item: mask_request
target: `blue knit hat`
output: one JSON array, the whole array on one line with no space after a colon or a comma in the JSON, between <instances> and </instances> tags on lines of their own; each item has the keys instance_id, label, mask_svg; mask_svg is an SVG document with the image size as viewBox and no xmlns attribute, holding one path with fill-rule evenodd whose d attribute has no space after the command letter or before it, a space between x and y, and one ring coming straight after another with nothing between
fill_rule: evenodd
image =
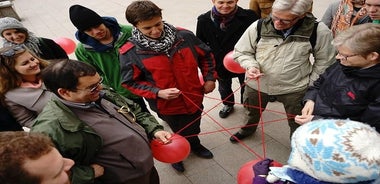
<instances>
[{"instance_id":1,"label":"blue knit hat","mask_svg":"<svg viewBox=\"0 0 380 184\"><path fill-rule=\"evenodd\" d=\"M295 131L292 137L291 145L292 149L288 162L290 166L307 174L321 181L337 183L355 183L363 181L375 180L380 177L380 134L373 128L366 124L349 120L333 120L319 120L304 124Z\"/></svg>"}]
</instances>

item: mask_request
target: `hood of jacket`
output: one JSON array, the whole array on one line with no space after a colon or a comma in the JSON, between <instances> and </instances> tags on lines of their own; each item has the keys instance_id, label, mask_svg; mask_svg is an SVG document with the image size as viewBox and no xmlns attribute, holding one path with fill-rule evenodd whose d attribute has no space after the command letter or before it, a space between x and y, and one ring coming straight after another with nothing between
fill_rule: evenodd
<instances>
[{"instance_id":1,"label":"hood of jacket","mask_svg":"<svg viewBox=\"0 0 380 184\"><path fill-rule=\"evenodd\" d=\"M121 28L116 19L112 17L102 17L103 20L106 27L109 28L114 39L113 43L110 45L105 45L99 42L99 41L88 35L85 32L81 31L77 31L75 34L76 39L81 42L84 46L84 47L88 49L92 49L98 52L103 52L113 48L113 44L118 40L120 33Z\"/></svg>"}]
</instances>

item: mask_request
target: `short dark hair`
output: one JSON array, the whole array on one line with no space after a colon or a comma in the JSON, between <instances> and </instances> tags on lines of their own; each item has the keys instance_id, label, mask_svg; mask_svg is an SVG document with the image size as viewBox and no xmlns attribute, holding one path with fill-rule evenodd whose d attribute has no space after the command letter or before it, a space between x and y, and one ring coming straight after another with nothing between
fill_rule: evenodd
<instances>
[{"instance_id":1,"label":"short dark hair","mask_svg":"<svg viewBox=\"0 0 380 184\"><path fill-rule=\"evenodd\" d=\"M41 72L41 77L44 83L47 88L58 96L60 96L57 89L62 88L70 90L75 91L78 84L78 78L85 76L94 76L97 72L95 68L89 64L80 61L69 59L65 59L59 60L53 62Z\"/></svg>"},{"instance_id":2,"label":"short dark hair","mask_svg":"<svg viewBox=\"0 0 380 184\"><path fill-rule=\"evenodd\" d=\"M140 0L138 1L133 1L126 9L125 16L128 22L132 24L134 26L136 26L138 22L143 21L150 20L153 18L158 17L162 17L162 9L152 2L148 0Z\"/></svg>"},{"instance_id":3,"label":"short dark hair","mask_svg":"<svg viewBox=\"0 0 380 184\"><path fill-rule=\"evenodd\" d=\"M25 161L30 160L35 160L47 154L54 149L54 145L48 136L44 135L40 133L32 133L20 131L8 131L4 132L0 132L0 180L2 184L13 184L17 183L30 184L39 184L42 178L38 176L34 176L27 172L23 167Z\"/></svg>"}]
</instances>

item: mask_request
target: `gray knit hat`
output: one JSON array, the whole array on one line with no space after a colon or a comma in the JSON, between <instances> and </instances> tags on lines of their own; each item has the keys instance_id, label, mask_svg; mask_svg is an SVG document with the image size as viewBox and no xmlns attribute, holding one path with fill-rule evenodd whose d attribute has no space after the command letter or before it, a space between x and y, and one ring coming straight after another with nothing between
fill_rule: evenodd
<instances>
[{"instance_id":1,"label":"gray knit hat","mask_svg":"<svg viewBox=\"0 0 380 184\"><path fill-rule=\"evenodd\" d=\"M0 31L2 38L3 36L3 31L10 29L19 29L25 31L27 34L28 32L27 28L24 27L21 22L14 18L10 17L3 17L5 18L0 18Z\"/></svg>"}]
</instances>

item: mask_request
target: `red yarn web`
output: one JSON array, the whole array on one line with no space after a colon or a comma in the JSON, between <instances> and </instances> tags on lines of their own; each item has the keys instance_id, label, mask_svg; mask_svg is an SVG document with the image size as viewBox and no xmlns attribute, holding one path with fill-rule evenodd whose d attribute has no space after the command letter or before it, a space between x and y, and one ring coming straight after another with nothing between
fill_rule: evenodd
<instances>
[{"instance_id":1,"label":"red yarn web","mask_svg":"<svg viewBox=\"0 0 380 184\"><path fill-rule=\"evenodd\" d=\"M189 135L184 137L191 137L199 135L206 135L221 132L227 132L231 137L234 134L230 131L235 131L243 127L247 127L247 126L225 127L213 117L208 114L209 112L213 110L225 101L228 102L230 101L222 100L217 98L211 97L205 95L204 97L214 100L219 102L207 110L203 109L193 102L189 96L199 96L201 95L186 92L182 92L182 95L201 111L202 111L202 115L177 132L174 133L179 133L204 116L206 116L211 119L214 123L220 127L219 130L204 132L194 135ZM256 132L260 131L261 135L262 151L263 155L259 154L242 141L237 138L238 143L246 149L251 153L261 160L261 159L266 158L266 149L264 129L264 124L283 121L289 118L278 119L264 122L262 117L263 111L261 96L260 91L261 93L260 84L260 78L252 79L257 81L258 90L258 98L259 106L252 106L245 104L230 102L239 105L247 107L260 109L259 113L261 117L258 124L248 125L249 126L260 125ZM247 80L243 85L240 86L229 95L226 99L233 95L243 87L246 85ZM282 114L287 115L286 113L273 110L266 108L265 111ZM289 115L289 117L293 117L296 115Z\"/></svg>"}]
</instances>

